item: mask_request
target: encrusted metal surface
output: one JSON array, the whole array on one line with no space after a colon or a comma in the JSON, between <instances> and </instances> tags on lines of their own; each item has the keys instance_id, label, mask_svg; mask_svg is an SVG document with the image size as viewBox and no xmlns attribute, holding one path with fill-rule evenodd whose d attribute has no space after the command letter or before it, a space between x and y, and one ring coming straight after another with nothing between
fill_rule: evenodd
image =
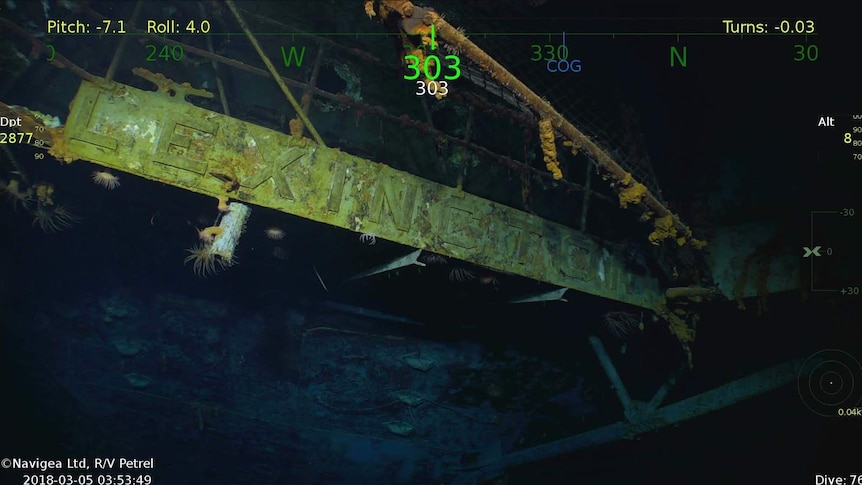
<instances>
[{"instance_id":1,"label":"encrusted metal surface","mask_svg":"<svg viewBox=\"0 0 862 485\"><path fill-rule=\"evenodd\" d=\"M212 196L226 196L354 231L364 233L498 270L648 308L664 298L656 280L649 277L625 272L621 257L592 238L573 229L377 163L194 106L172 89L150 92L115 83L105 88L84 80L73 102L65 131L65 144L60 159L84 159L118 170Z\"/></svg>"}]
</instances>

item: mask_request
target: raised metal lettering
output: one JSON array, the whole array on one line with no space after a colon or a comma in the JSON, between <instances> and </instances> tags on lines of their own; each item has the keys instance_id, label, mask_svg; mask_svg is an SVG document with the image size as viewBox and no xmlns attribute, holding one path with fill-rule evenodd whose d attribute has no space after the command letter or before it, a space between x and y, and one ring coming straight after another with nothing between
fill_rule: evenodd
<instances>
[{"instance_id":1,"label":"raised metal lettering","mask_svg":"<svg viewBox=\"0 0 862 485\"><path fill-rule=\"evenodd\" d=\"M416 184L386 173L381 175L372 197L371 208L369 216L369 221L380 224L384 211L390 216L396 228L402 231L409 231L414 214L418 189Z\"/></svg>"}]
</instances>

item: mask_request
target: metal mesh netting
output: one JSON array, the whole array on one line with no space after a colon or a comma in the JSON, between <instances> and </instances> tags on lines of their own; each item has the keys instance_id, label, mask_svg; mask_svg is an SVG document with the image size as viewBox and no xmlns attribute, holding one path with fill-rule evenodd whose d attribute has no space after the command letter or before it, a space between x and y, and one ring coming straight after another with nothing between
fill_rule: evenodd
<instances>
[{"instance_id":1,"label":"metal mesh netting","mask_svg":"<svg viewBox=\"0 0 862 485\"><path fill-rule=\"evenodd\" d=\"M530 60L529 48L534 42L544 46L547 42L529 36L485 35L477 33L471 35L471 31L493 32L501 30L499 26L479 25L484 22L480 18L477 23L465 29L470 40L490 55L538 95L551 103L557 111L601 147L618 163L644 185L660 200L664 200L658 181L651 162L636 111L621 95L618 83L612 82L606 77L578 74L549 75L544 65ZM529 110L528 106L510 89L500 84L468 59L462 58L464 76L477 86L521 110ZM446 16L455 26L459 26L460 15ZM468 9L462 15L469 15Z\"/></svg>"},{"instance_id":2,"label":"metal mesh netting","mask_svg":"<svg viewBox=\"0 0 862 485\"><path fill-rule=\"evenodd\" d=\"M413 2L417 5L429 7L441 14L452 26L464 31L470 40L487 53L541 97L549 101L564 117L606 151L610 157L642 183L660 200L664 199L646 147L635 110L625 103L617 82L607 78L597 77L594 73L573 75L553 76L544 71L544 66L530 60L530 45L534 43L547 44L548 35L522 35L527 30L547 30L541 19L535 17L534 5L528 0L513 2L502 7L499 2L488 0L435 0L428 2ZM534 113L515 92L497 82L487 73L465 56L460 55L461 75L487 94L489 101L500 101L522 112ZM391 59L389 50L378 51L379 43L375 42L364 43L363 48L376 53L383 59ZM583 43L588 47L602 43L594 36ZM311 30L332 30L331 26L306 26ZM580 174L566 173L566 177L574 181L580 178ZM376 34L381 33L375 29L369 23L369 28ZM523 33L506 33L516 28ZM292 19L299 14L284 13ZM345 30L352 30L357 26L344 26ZM560 38L554 38L553 43L559 43ZM366 41L360 37L356 42ZM574 56L575 47L570 46Z\"/></svg>"}]
</instances>

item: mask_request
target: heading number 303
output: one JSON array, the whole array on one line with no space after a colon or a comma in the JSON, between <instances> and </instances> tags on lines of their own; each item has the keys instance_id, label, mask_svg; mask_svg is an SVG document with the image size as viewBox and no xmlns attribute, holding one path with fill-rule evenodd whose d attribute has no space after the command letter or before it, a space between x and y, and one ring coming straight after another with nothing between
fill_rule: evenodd
<instances>
[{"instance_id":1,"label":"heading number 303","mask_svg":"<svg viewBox=\"0 0 862 485\"><path fill-rule=\"evenodd\" d=\"M461 73L460 68L460 57L453 55L448 55L443 58L451 62L446 68L453 73L442 76L444 80L436 81L440 76L442 68L440 58L435 55L430 55L424 58L424 62L420 61L419 57L414 55L408 55L404 58L407 63L407 69L414 71L410 74L404 74L404 80L416 80L417 87L416 95L446 96L448 93L448 80L454 80L459 78ZM428 82L417 80L423 73Z\"/></svg>"},{"instance_id":2,"label":"heading number 303","mask_svg":"<svg viewBox=\"0 0 862 485\"><path fill-rule=\"evenodd\" d=\"M435 80L441 75L441 62L438 56L434 55L425 56L424 62L420 61L419 57L415 55L406 55L404 58L407 63L407 68L414 73L404 75L404 80L417 80L422 73L428 80ZM446 68L452 71L452 74L447 74L442 77L446 80L454 80L459 78L461 73L460 68L460 57L453 55L445 55L444 60L452 62Z\"/></svg>"}]
</instances>

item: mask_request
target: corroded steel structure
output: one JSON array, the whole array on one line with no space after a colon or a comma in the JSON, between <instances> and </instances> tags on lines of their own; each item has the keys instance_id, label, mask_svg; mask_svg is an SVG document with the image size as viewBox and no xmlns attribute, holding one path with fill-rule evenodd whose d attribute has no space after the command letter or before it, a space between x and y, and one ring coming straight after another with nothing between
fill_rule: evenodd
<instances>
[{"instance_id":1,"label":"corroded steel structure","mask_svg":"<svg viewBox=\"0 0 862 485\"><path fill-rule=\"evenodd\" d=\"M651 309L664 298L657 281L648 276L627 273L619 253L576 230L368 160L194 106L183 98L187 95L204 94L144 71L137 72L160 86L155 93L116 83L98 85L84 80L71 106L68 122L53 143L53 155L65 160L84 159L118 170L215 197L229 197L350 230L364 233L498 270Z\"/></svg>"}]
</instances>

